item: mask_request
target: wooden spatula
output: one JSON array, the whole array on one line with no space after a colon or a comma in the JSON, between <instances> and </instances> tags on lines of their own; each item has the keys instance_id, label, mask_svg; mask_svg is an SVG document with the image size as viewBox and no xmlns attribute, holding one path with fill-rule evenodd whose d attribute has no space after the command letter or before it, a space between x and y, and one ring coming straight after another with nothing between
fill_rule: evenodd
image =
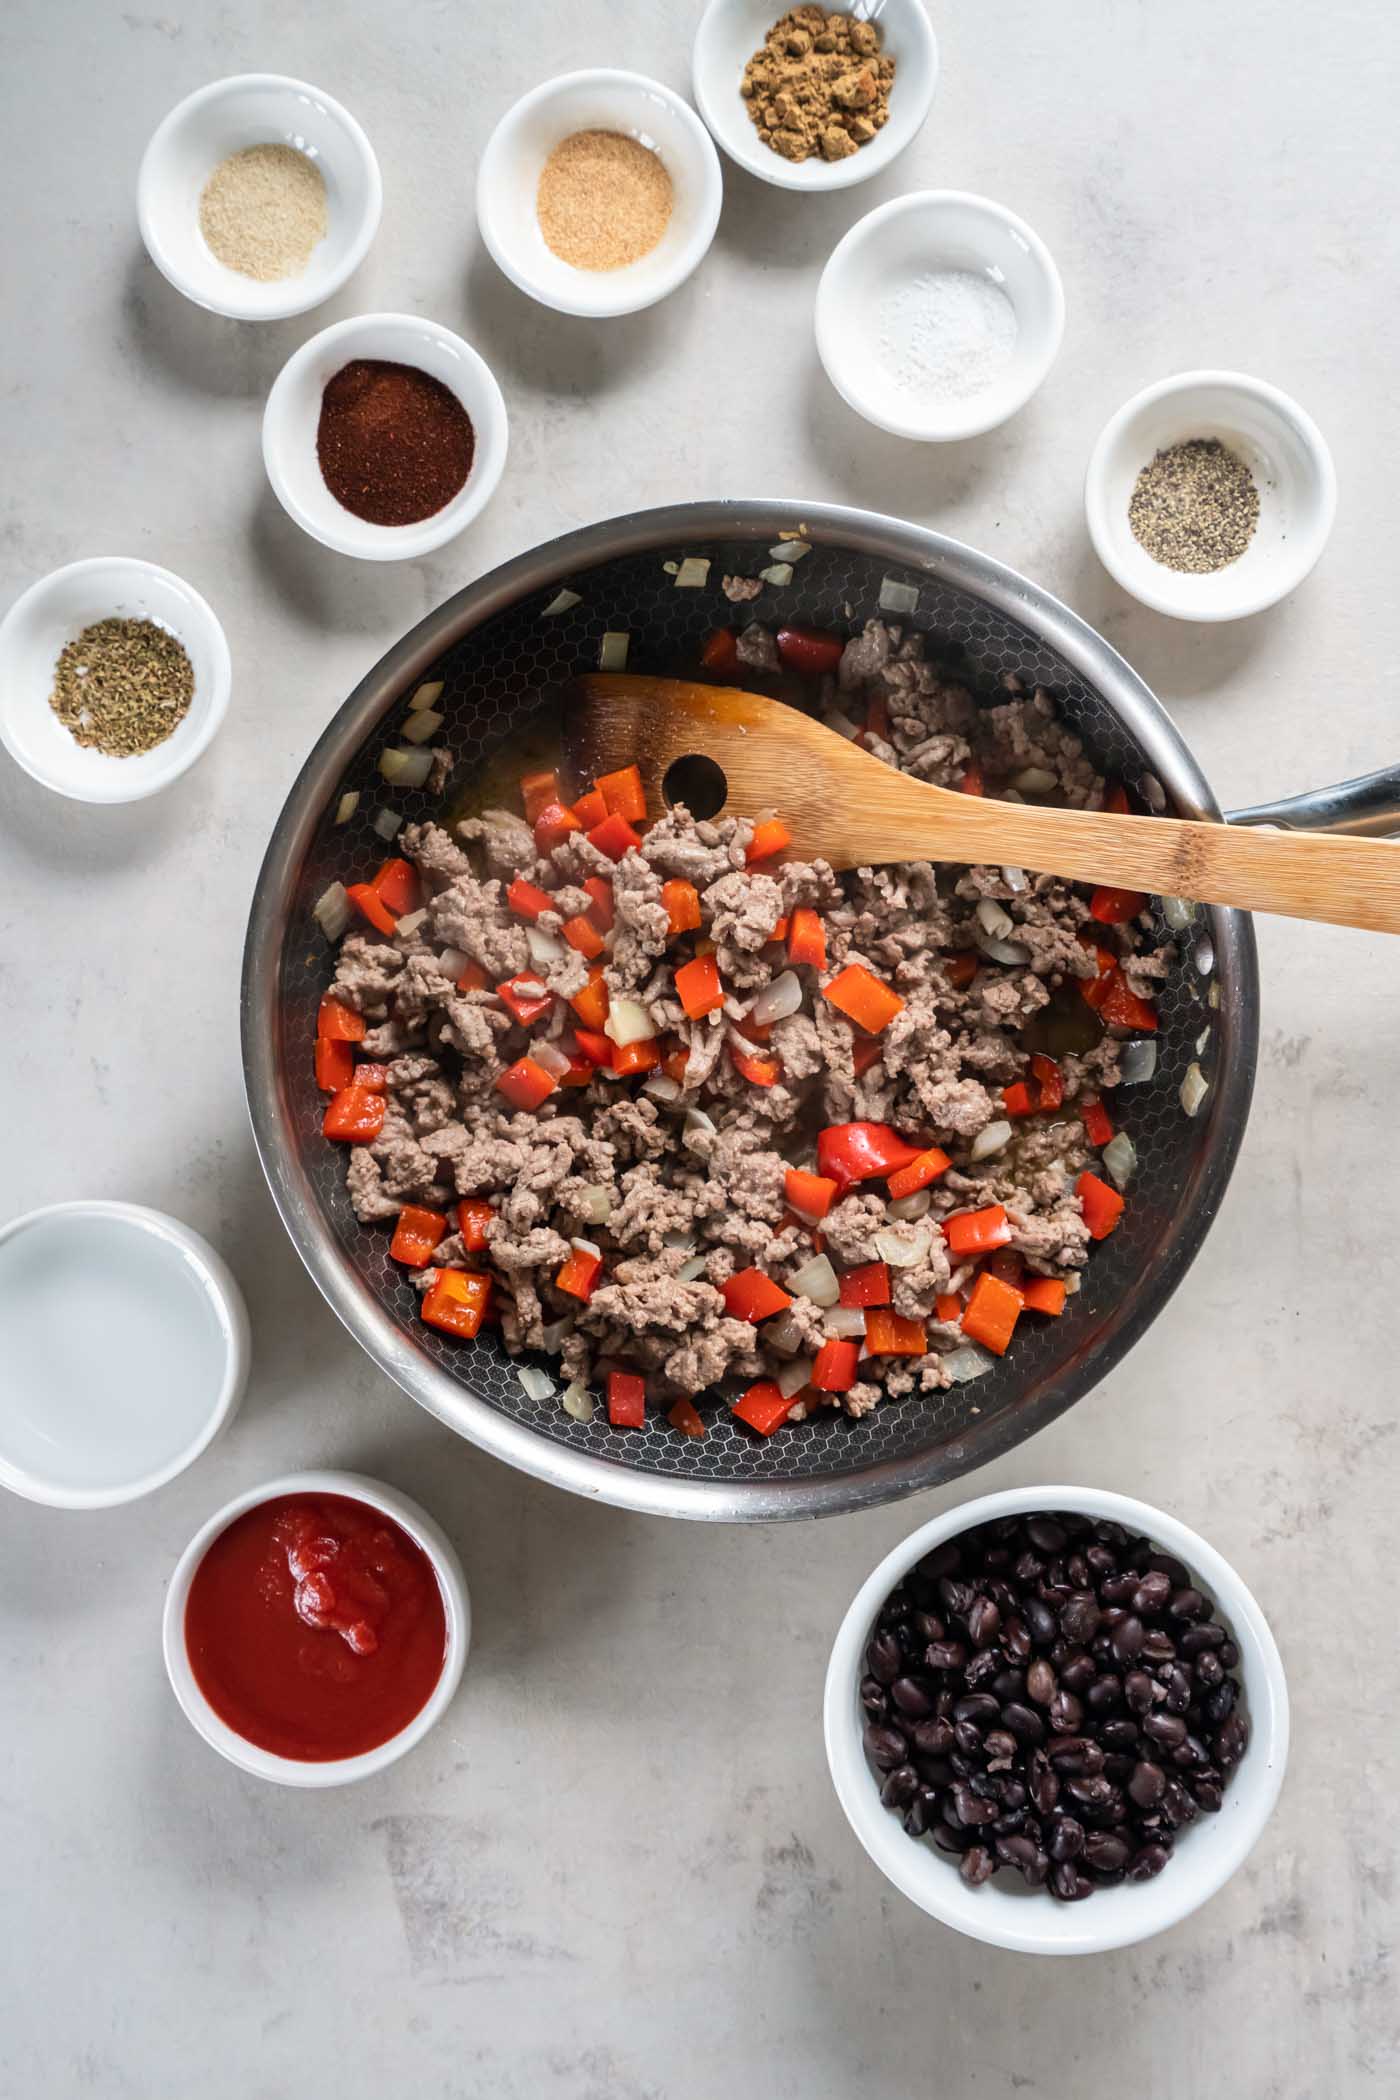
<instances>
[{"instance_id":1,"label":"wooden spatula","mask_svg":"<svg viewBox=\"0 0 1400 2100\"><path fill-rule=\"evenodd\" d=\"M750 817L773 810L789 825L797 857L823 857L836 869L917 859L1006 864L1077 880L1389 932L1400 932L1400 843L1327 834L1281 834L1164 817L1126 816L987 800L915 781L790 706L743 690L642 675L593 673L580 676L564 722L565 753L581 780L636 762L653 811L682 800L698 814L713 814L719 803L698 807L696 757L710 760L723 774L723 812Z\"/></svg>"}]
</instances>

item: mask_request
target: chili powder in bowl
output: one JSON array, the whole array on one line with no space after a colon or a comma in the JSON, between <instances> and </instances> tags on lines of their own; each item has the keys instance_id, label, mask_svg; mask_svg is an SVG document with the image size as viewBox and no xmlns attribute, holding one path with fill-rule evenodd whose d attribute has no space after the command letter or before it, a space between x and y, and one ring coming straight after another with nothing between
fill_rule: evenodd
<instances>
[{"instance_id":1,"label":"chili powder in bowl","mask_svg":"<svg viewBox=\"0 0 1400 2100\"><path fill-rule=\"evenodd\" d=\"M163 1627L165 1665L178 1701L196 1730L229 1761L254 1775L292 1786L324 1787L366 1777L392 1763L420 1740L449 1704L460 1681L470 1640L470 1608L460 1562L443 1532L421 1508L391 1488L357 1475L315 1472L288 1476L245 1492L212 1517L186 1549L169 1584Z\"/></svg>"},{"instance_id":2,"label":"chili powder in bowl","mask_svg":"<svg viewBox=\"0 0 1400 2100\"><path fill-rule=\"evenodd\" d=\"M272 386L263 416L263 455L269 478L282 507L311 536L341 553L381 561L419 558L451 540L480 513L496 488L505 464L509 429L501 391L485 362L465 341L435 323L404 315L357 316L321 331L292 356Z\"/></svg>"}]
</instances>

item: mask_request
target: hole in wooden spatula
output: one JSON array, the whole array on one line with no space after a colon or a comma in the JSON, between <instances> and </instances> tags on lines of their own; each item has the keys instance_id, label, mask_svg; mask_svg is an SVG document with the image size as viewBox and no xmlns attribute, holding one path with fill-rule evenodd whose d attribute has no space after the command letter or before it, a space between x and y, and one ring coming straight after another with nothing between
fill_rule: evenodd
<instances>
[{"instance_id":1,"label":"hole in wooden spatula","mask_svg":"<svg viewBox=\"0 0 1400 2100\"><path fill-rule=\"evenodd\" d=\"M682 803L695 819L701 821L714 817L722 809L727 798L727 779L721 767L710 757L698 753L676 758L667 769L662 782L663 795L669 808Z\"/></svg>"}]
</instances>

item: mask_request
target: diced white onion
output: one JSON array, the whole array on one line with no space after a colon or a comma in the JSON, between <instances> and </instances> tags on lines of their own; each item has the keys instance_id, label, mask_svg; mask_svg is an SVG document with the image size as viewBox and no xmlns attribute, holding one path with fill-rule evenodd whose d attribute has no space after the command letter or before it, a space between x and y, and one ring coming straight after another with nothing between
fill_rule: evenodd
<instances>
[{"instance_id":1,"label":"diced white onion","mask_svg":"<svg viewBox=\"0 0 1400 2100\"><path fill-rule=\"evenodd\" d=\"M699 1281L704 1274L708 1257L702 1254L697 1254L684 1262L677 1273L679 1280L686 1282Z\"/></svg>"},{"instance_id":2,"label":"diced white onion","mask_svg":"<svg viewBox=\"0 0 1400 2100\"><path fill-rule=\"evenodd\" d=\"M403 815L381 807L372 820L372 827L376 834L387 843L395 837L403 822Z\"/></svg>"},{"instance_id":3,"label":"diced white onion","mask_svg":"<svg viewBox=\"0 0 1400 2100\"><path fill-rule=\"evenodd\" d=\"M675 574L675 587L692 589L703 587L707 581L711 563L710 557L685 557L680 563Z\"/></svg>"},{"instance_id":4,"label":"diced white onion","mask_svg":"<svg viewBox=\"0 0 1400 2100\"><path fill-rule=\"evenodd\" d=\"M450 978L455 985L467 968L471 959L464 951L450 946L439 952L438 963L441 973Z\"/></svg>"},{"instance_id":5,"label":"diced white onion","mask_svg":"<svg viewBox=\"0 0 1400 2100\"><path fill-rule=\"evenodd\" d=\"M797 1316L790 1308L784 1310L764 1324L764 1347L785 1356L792 1356L803 1346L805 1328Z\"/></svg>"},{"instance_id":6,"label":"diced white onion","mask_svg":"<svg viewBox=\"0 0 1400 2100\"><path fill-rule=\"evenodd\" d=\"M668 560L662 563L663 572L668 574L674 577L678 572L680 564L674 560Z\"/></svg>"},{"instance_id":7,"label":"diced white onion","mask_svg":"<svg viewBox=\"0 0 1400 2100\"><path fill-rule=\"evenodd\" d=\"M575 1325L574 1315L569 1314L545 1325L541 1331L540 1347L548 1354L558 1354L564 1341L573 1330Z\"/></svg>"},{"instance_id":8,"label":"diced white onion","mask_svg":"<svg viewBox=\"0 0 1400 2100\"><path fill-rule=\"evenodd\" d=\"M884 611L906 615L912 614L917 608L920 593L917 587L889 576L882 578L878 599L879 607Z\"/></svg>"},{"instance_id":9,"label":"diced white onion","mask_svg":"<svg viewBox=\"0 0 1400 2100\"><path fill-rule=\"evenodd\" d=\"M1137 1166L1137 1152L1132 1140L1126 1132L1120 1131L1104 1146L1102 1157L1104 1168L1116 1188L1122 1190L1127 1187Z\"/></svg>"},{"instance_id":10,"label":"diced white onion","mask_svg":"<svg viewBox=\"0 0 1400 2100\"><path fill-rule=\"evenodd\" d=\"M340 797L334 821L337 826L346 824L354 814L360 801L360 790L346 792Z\"/></svg>"},{"instance_id":11,"label":"diced white onion","mask_svg":"<svg viewBox=\"0 0 1400 2100\"><path fill-rule=\"evenodd\" d=\"M1057 784L1056 775L1041 767L1033 765L1024 768L1013 776L1012 785L1023 793L1042 794L1053 790Z\"/></svg>"},{"instance_id":12,"label":"diced white onion","mask_svg":"<svg viewBox=\"0 0 1400 2100\"><path fill-rule=\"evenodd\" d=\"M999 939L979 933L976 939L977 949L987 958L995 962L1010 966L1026 965L1031 959L1030 950L1022 942Z\"/></svg>"},{"instance_id":13,"label":"diced white onion","mask_svg":"<svg viewBox=\"0 0 1400 2100\"><path fill-rule=\"evenodd\" d=\"M1123 1045L1120 1066L1120 1083L1124 1085L1137 1085L1150 1081L1155 1074L1158 1058L1158 1045L1154 1037L1132 1039Z\"/></svg>"},{"instance_id":14,"label":"diced white onion","mask_svg":"<svg viewBox=\"0 0 1400 2100\"><path fill-rule=\"evenodd\" d=\"M839 1300L839 1284L834 1268L826 1255L822 1253L810 1258L790 1279L790 1287L794 1293L808 1298L822 1307L835 1306Z\"/></svg>"},{"instance_id":15,"label":"diced white onion","mask_svg":"<svg viewBox=\"0 0 1400 2100\"><path fill-rule=\"evenodd\" d=\"M794 971L789 969L784 971L757 995L750 1009L750 1017L756 1025L767 1025L795 1014L802 1005L803 993L800 981Z\"/></svg>"},{"instance_id":16,"label":"diced white onion","mask_svg":"<svg viewBox=\"0 0 1400 2100\"><path fill-rule=\"evenodd\" d=\"M542 1401L552 1396L556 1389L554 1380L545 1370L529 1365L518 1368L517 1377L528 1398L534 1401Z\"/></svg>"},{"instance_id":17,"label":"diced white onion","mask_svg":"<svg viewBox=\"0 0 1400 2100\"><path fill-rule=\"evenodd\" d=\"M1015 932L1015 922L999 901L986 897L978 899L976 907L976 917L983 932L997 940L1009 940Z\"/></svg>"},{"instance_id":18,"label":"diced white onion","mask_svg":"<svg viewBox=\"0 0 1400 2100\"><path fill-rule=\"evenodd\" d=\"M629 998L618 997L611 1000L603 1031L612 1042L621 1047L654 1037L656 1030L647 1009L637 1001Z\"/></svg>"},{"instance_id":19,"label":"diced white onion","mask_svg":"<svg viewBox=\"0 0 1400 2100\"><path fill-rule=\"evenodd\" d=\"M759 572L762 581L776 588L784 587L791 582L793 573L792 564L783 561L773 563Z\"/></svg>"},{"instance_id":20,"label":"diced white onion","mask_svg":"<svg viewBox=\"0 0 1400 2100\"><path fill-rule=\"evenodd\" d=\"M566 588L561 588L550 602L542 610L541 617L550 617L562 614L581 602L580 594Z\"/></svg>"},{"instance_id":21,"label":"diced white onion","mask_svg":"<svg viewBox=\"0 0 1400 2100\"><path fill-rule=\"evenodd\" d=\"M864 1309L857 1307L846 1307L838 1304L824 1314L823 1326L827 1334L833 1337L846 1339L863 1337L866 1331L866 1317Z\"/></svg>"},{"instance_id":22,"label":"diced white onion","mask_svg":"<svg viewBox=\"0 0 1400 2100\"><path fill-rule=\"evenodd\" d=\"M1196 1041L1195 1050L1198 1058L1204 1054L1210 1042L1212 1031L1209 1025L1201 1031Z\"/></svg>"},{"instance_id":23,"label":"diced white onion","mask_svg":"<svg viewBox=\"0 0 1400 2100\"><path fill-rule=\"evenodd\" d=\"M1167 802L1166 791L1158 778L1151 774L1144 774L1138 784L1141 792L1153 811L1159 814L1166 810Z\"/></svg>"},{"instance_id":24,"label":"diced white onion","mask_svg":"<svg viewBox=\"0 0 1400 2100\"><path fill-rule=\"evenodd\" d=\"M536 1062L554 1078L559 1080L570 1068L572 1060L556 1043L545 1041L533 1045L530 1053Z\"/></svg>"},{"instance_id":25,"label":"diced white onion","mask_svg":"<svg viewBox=\"0 0 1400 2100\"><path fill-rule=\"evenodd\" d=\"M396 929L398 934L410 937L418 932L428 916L426 909L421 908L399 918Z\"/></svg>"},{"instance_id":26,"label":"diced white onion","mask_svg":"<svg viewBox=\"0 0 1400 2100\"><path fill-rule=\"evenodd\" d=\"M589 1223L599 1225L606 1223L611 1213L613 1197L604 1185L586 1185L574 1200L572 1206L576 1214Z\"/></svg>"},{"instance_id":27,"label":"diced white onion","mask_svg":"<svg viewBox=\"0 0 1400 2100\"><path fill-rule=\"evenodd\" d=\"M631 636L626 632L608 631L602 636L599 655L600 670L616 672L626 668Z\"/></svg>"},{"instance_id":28,"label":"diced white onion","mask_svg":"<svg viewBox=\"0 0 1400 2100\"><path fill-rule=\"evenodd\" d=\"M695 1249L695 1240L692 1233L682 1227L665 1232L662 1236L663 1246L674 1251L682 1251L690 1255Z\"/></svg>"},{"instance_id":29,"label":"diced white onion","mask_svg":"<svg viewBox=\"0 0 1400 2100\"><path fill-rule=\"evenodd\" d=\"M592 1420L595 1410L594 1398L580 1381L574 1381L565 1388L561 1396L561 1404L565 1412L573 1419L581 1423L587 1423Z\"/></svg>"},{"instance_id":30,"label":"diced white onion","mask_svg":"<svg viewBox=\"0 0 1400 2100\"><path fill-rule=\"evenodd\" d=\"M794 540L788 539L770 547L768 551L771 559L778 562L795 563L811 552L811 544L804 540Z\"/></svg>"},{"instance_id":31,"label":"diced white onion","mask_svg":"<svg viewBox=\"0 0 1400 2100\"><path fill-rule=\"evenodd\" d=\"M664 1104L671 1104L681 1098L682 1088L674 1078L663 1072L652 1072L644 1082L643 1091Z\"/></svg>"},{"instance_id":32,"label":"diced white onion","mask_svg":"<svg viewBox=\"0 0 1400 2100\"><path fill-rule=\"evenodd\" d=\"M878 1259L893 1268L912 1268L927 1255L930 1244L928 1231L920 1231L909 1237L890 1230L879 1230L874 1234L872 1243Z\"/></svg>"},{"instance_id":33,"label":"diced white onion","mask_svg":"<svg viewBox=\"0 0 1400 2100\"><path fill-rule=\"evenodd\" d=\"M902 1221L914 1221L926 1215L932 1202L930 1191L926 1188L891 1202L887 1205L887 1216L893 1220Z\"/></svg>"},{"instance_id":34,"label":"diced white onion","mask_svg":"<svg viewBox=\"0 0 1400 2100\"><path fill-rule=\"evenodd\" d=\"M418 745L428 743L442 725L445 718L441 713L427 709L409 715L401 727L400 734L409 744Z\"/></svg>"},{"instance_id":35,"label":"diced white onion","mask_svg":"<svg viewBox=\"0 0 1400 2100\"><path fill-rule=\"evenodd\" d=\"M1193 901L1178 897L1163 897L1162 902L1163 915L1168 925L1173 931L1180 932L1185 931L1196 918L1197 906Z\"/></svg>"},{"instance_id":36,"label":"diced white onion","mask_svg":"<svg viewBox=\"0 0 1400 2100\"><path fill-rule=\"evenodd\" d=\"M708 1139L716 1135L716 1127L710 1117L704 1111L692 1108L687 1111L683 1127L682 1142L688 1149L703 1153Z\"/></svg>"},{"instance_id":37,"label":"diced white onion","mask_svg":"<svg viewBox=\"0 0 1400 2100\"><path fill-rule=\"evenodd\" d=\"M571 1249L594 1259L602 1259L602 1250L597 1244L583 1237L572 1237L570 1243Z\"/></svg>"},{"instance_id":38,"label":"diced white onion","mask_svg":"<svg viewBox=\"0 0 1400 2100\"><path fill-rule=\"evenodd\" d=\"M725 996L722 1010L728 1019L737 1023L747 1018L749 1011L749 1003L732 994Z\"/></svg>"},{"instance_id":39,"label":"diced white onion","mask_svg":"<svg viewBox=\"0 0 1400 2100\"><path fill-rule=\"evenodd\" d=\"M1190 1118L1196 1115L1209 1089L1209 1083L1198 1064L1193 1062L1189 1067L1180 1087L1179 1094L1183 1109Z\"/></svg>"},{"instance_id":40,"label":"diced white onion","mask_svg":"<svg viewBox=\"0 0 1400 2100\"><path fill-rule=\"evenodd\" d=\"M1009 888L1018 893L1026 890L1029 885L1025 869L1015 865L1002 865L1002 876Z\"/></svg>"},{"instance_id":41,"label":"diced white onion","mask_svg":"<svg viewBox=\"0 0 1400 2100\"><path fill-rule=\"evenodd\" d=\"M567 955L567 945L556 936L535 924L525 926L526 942L531 962L540 968L561 960Z\"/></svg>"},{"instance_id":42,"label":"diced white onion","mask_svg":"<svg viewBox=\"0 0 1400 2100\"><path fill-rule=\"evenodd\" d=\"M408 704L410 713L416 713L431 708L444 691L444 680L423 682L415 691Z\"/></svg>"},{"instance_id":43,"label":"diced white onion","mask_svg":"<svg viewBox=\"0 0 1400 2100\"><path fill-rule=\"evenodd\" d=\"M970 1148L970 1159L975 1162L991 1157L1002 1151L1012 1138L1013 1132L1011 1122L1004 1120L997 1120L988 1125L976 1135Z\"/></svg>"},{"instance_id":44,"label":"diced white onion","mask_svg":"<svg viewBox=\"0 0 1400 2100\"><path fill-rule=\"evenodd\" d=\"M862 732L858 725L837 708L828 709L822 719L825 726L831 729L847 740L855 740Z\"/></svg>"},{"instance_id":45,"label":"diced white onion","mask_svg":"<svg viewBox=\"0 0 1400 2100\"><path fill-rule=\"evenodd\" d=\"M954 1384L962 1384L980 1377L994 1368L993 1358L972 1344L964 1344L941 1357L940 1361Z\"/></svg>"},{"instance_id":46,"label":"diced white onion","mask_svg":"<svg viewBox=\"0 0 1400 2100\"><path fill-rule=\"evenodd\" d=\"M339 940L348 928L351 912L347 891L342 883L336 881L329 886L313 908L313 915L327 939L333 942Z\"/></svg>"},{"instance_id":47,"label":"diced white onion","mask_svg":"<svg viewBox=\"0 0 1400 2100\"><path fill-rule=\"evenodd\" d=\"M809 1383L814 1367L814 1359L805 1356L796 1358L779 1369L775 1382L784 1398L789 1398Z\"/></svg>"},{"instance_id":48,"label":"diced white onion","mask_svg":"<svg viewBox=\"0 0 1400 2100\"><path fill-rule=\"evenodd\" d=\"M1199 973L1208 976L1214 968L1215 954L1212 941L1205 935L1196 944L1193 955L1193 960Z\"/></svg>"},{"instance_id":49,"label":"diced white onion","mask_svg":"<svg viewBox=\"0 0 1400 2100\"><path fill-rule=\"evenodd\" d=\"M388 784L415 789L424 786L432 766L433 760L431 751L388 747L380 755L378 770Z\"/></svg>"}]
</instances>

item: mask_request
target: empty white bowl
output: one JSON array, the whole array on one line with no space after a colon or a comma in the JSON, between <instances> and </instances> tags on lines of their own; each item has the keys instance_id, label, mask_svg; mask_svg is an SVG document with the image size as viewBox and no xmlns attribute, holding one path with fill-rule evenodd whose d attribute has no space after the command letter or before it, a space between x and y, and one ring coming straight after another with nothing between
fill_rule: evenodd
<instances>
[{"instance_id":1,"label":"empty white bowl","mask_svg":"<svg viewBox=\"0 0 1400 2100\"><path fill-rule=\"evenodd\" d=\"M854 11L873 20L880 33L882 50L896 60L887 121L874 138L846 158L829 163L816 154L801 163L788 161L761 140L740 90L745 68L787 7L772 0L710 0L697 30L692 52L692 78L695 100L713 136L735 163L766 182L791 190L828 191L859 184L887 167L915 138L929 113L938 79L938 44L921 0L879 0Z\"/></svg>"},{"instance_id":2,"label":"empty white bowl","mask_svg":"<svg viewBox=\"0 0 1400 2100\"><path fill-rule=\"evenodd\" d=\"M1086 476L1085 499L1088 528L1098 558L1123 588L1154 611L1183 620L1217 622L1248 616L1277 602L1306 578L1324 548L1336 514L1336 476L1330 452L1314 421L1285 394L1263 381L1227 371L1194 371L1162 380L1131 399L1108 423L1093 449ZM1246 552L1223 568L1207 574L1182 573L1154 560L1138 542L1129 525L1129 506L1138 475L1160 450L1200 437L1218 439L1248 465L1260 494L1260 515Z\"/></svg>"},{"instance_id":3,"label":"empty white bowl","mask_svg":"<svg viewBox=\"0 0 1400 2100\"><path fill-rule=\"evenodd\" d=\"M628 71L599 67L562 76L530 91L505 114L488 141L477 178L477 215L482 238L497 265L523 291L547 306L568 314L602 318L633 312L659 301L690 276L711 246L723 192L718 158L703 126L684 101L661 83ZM612 270L589 271L562 261L546 244L536 213L537 186L546 161L561 141L582 130L604 130L633 137L658 155L672 178L672 215L657 246L633 263Z\"/></svg>"},{"instance_id":4,"label":"empty white bowl","mask_svg":"<svg viewBox=\"0 0 1400 2100\"><path fill-rule=\"evenodd\" d=\"M824 1695L824 1729L829 1766L843 1809L866 1852L891 1882L925 1912L973 1938L1015 1951L1048 1955L1096 1953L1137 1943L1184 1919L1223 1886L1255 1845L1278 1798L1289 1750L1289 1706L1281 1659L1268 1625L1244 1582L1212 1547L1173 1517L1127 1496L1081 1487L1047 1486L993 1493L951 1509L918 1529L889 1553L863 1585L842 1622L830 1659ZM1250 1745L1230 1778L1219 1814L1203 1814L1179 1833L1172 1859L1156 1879L1102 1888L1085 1901L1066 1904L1006 1873L977 1889L964 1882L954 1861L924 1840L911 1838L881 1801L879 1782L865 1755L859 1689L865 1649L881 1606L900 1580L933 1548L973 1527L1011 1515L1061 1509L1116 1523L1178 1559L1191 1571L1240 1649L1244 1704L1251 1728Z\"/></svg>"},{"instance_id":5,"label":"empty white bowl","mask_svg":"<svg viewBox=\"0 0 1400 2100\"><path fill-rule=\"evenodd\" d=\"M1064 329L1065 301L1058 271L1044 243L1021 219L991 199L956 191L926 191L899 197L875 209L853 226L832 253L819 284L814 318L818 351L829 378L849 405L879 428L919 441L950 441L978 435L1002 423L1023 406L1043 382L1058 352ZM900 377L904 360L884 342L883 304L928 274L945 271L971 273L1004 294L1014 312L1018 329L1009 356L976 391L953 399Z\"/></svg>"},{"instance_id":6,"label":"empty white bowl","mask_svg":"<svg viewBox=\"0 0 1400 2100\"><path fill-rule=\"evenodd\" d=\"M121 1202L85 1201L55 1205L18 1218L0 1230L0 1484L33 1501L72 1510L106 1507L137 1499L170 1481L206 1449L235 1413L246 1381L249 1349L248 1318L238 1286L220 1255L198 1234L164 1213Z\"/></svg>"},{"instance_id":7,"label":"empty white bowl","mask_svg":"<svg viewBox=\"0 0 1400 2100\"><path fill-rule=\"evenodd\" d=\"M138 214L142 238L152 260L170 283L199 306L245 321L280 319L310 310L338 291L362 261L377 232L382 204L382 183L376 158L363 130L341 105L306 82L275 74L249 74L224 79L196 91L169 113L153 135L142 161L138 183ZM224 265L211 251L198 224L201 192L216 167L233 153L259 144L284 144L307 155L319 168L326 186L327 229L303 272L270 282L258 281Z\"/></svg>"},{"instance_id":8,"label":"empty white bowl","mask_svg":"<svg viewBox=\"0 0 1400 2100\"><path fill-rule=\"evenodd\" d=\"M273 488L284 509L309 535L337 551L363 559L385 561L419 558L451 540L482 511L498 484L507 457L508 419L500 388L485 361L461 338L436 323L407 315L383 314L353 317L321 331L292 355L275 380L265 407L262 437L264 463ZM446 506L417 523L389 527L361 520L337 501L324 481L317 456L317 434L324 388L348 363L361 359L397 362L426 372L456 393L476 433L473 461L464 485Z\"/></svg>"},{"instance_id":9,"label":"empty white bowl","mask_svg":"<svg viewBox=\"0 0 1400 2100\"><path fill-rule=\"evenodd\" d=\"M0 739L15 761L44 786L73 799L108 804L139 800L158 792L183 774L204 752L224 718L232 685L229 649L222 627L204 598L174 573L134 557L95 557L63 567L28 588L0 623ZM148 752L118 758L78 743L49 704L57 662L63 648L89 626L109 617L149 620L174 634L188 655L195 679L190 706L172 733Z\"/></svg>"},{"instance_id":10,"label":"empty white bowl","mask_svg":"<svg viewBox=\"0 0 1400 2100\"><path fill-rule=\"evenodd\" d=\"M324 1789L370 1777L397 1761L423 1737L445 1711L459 1687L470 1643L471 1619L468 1592L460 1561L445 1533L419 1505L386 1484L359 1475L332 1471L310 1471L283 1476L242 1492L213 1515L190 1542L173 1572L166 1596L162 1630L164 1661L173 1691L188 1720L209 1745L242 1771L286 1786ZM193 1577L209 1546L236 1518L268 1501L301 1494L334 1495L362 1502L384 1513L418 1544L432 1564L439 1585L447 1624L443 1669L428 1699L402 1730L370 1751L342 1759L307 1761L287 1758L260 1748L233 1730L210 1705L193 1674L185 1639L185 1610Z\"/></svg>"}]
</instances>

